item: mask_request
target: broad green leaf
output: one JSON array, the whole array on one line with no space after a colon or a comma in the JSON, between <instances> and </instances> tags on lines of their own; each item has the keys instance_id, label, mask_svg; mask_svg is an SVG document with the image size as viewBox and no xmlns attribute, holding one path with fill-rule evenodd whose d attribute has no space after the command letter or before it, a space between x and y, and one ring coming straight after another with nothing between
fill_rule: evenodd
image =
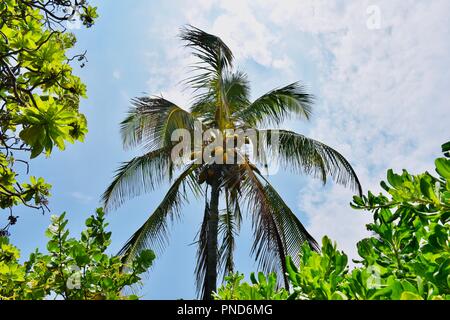
<instances>
[{"instance_id":1,"label":"broad green leaf","mask_svg":"<svg viewBox=\"0 0 450 320\"><path fill-rule=\"evenodd\" d=\"M439 158L435 160L436 170L441 176L448 180L450 180L450 159L440 158Z\"/></svg>"},{"instance_id":2,"label":"broad green leaf","mask_svg":"<svg viewBox=\"0 0 450 320\"><path fill-rule=\"evenodd\" d=\"M407 291L406 291L401 294L400 300L422 300L424 299L420 296L414 293Z\"/></svg>"},{"instance_id":3,"label":"broad green leaf","mask_svg":"<svg viewBox=\"0 0 450 320\"><path fill-rule=\"evenodd\" d=\"M399 187L402 184L403 180L400 176L394 173L392 169L389 169L387 172L387 178L389 183L395 188Z\"/></svg>"}]
</instances>

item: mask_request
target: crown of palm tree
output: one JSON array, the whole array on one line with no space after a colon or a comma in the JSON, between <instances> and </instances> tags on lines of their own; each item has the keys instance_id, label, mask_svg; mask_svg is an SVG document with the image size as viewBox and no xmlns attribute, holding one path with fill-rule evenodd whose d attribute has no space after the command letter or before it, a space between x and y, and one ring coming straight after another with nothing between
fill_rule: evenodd
<instances>
[{"instance_id":1,"label":"crown of palm tree","mask_svg":"<svg viewBox=\"0 0 450 320\"><path fill-rule=\"evenodd\" d=\"M203 129L214 128L219 130L252 128L264 137L265 147L269 154L276 154L283 168L289 169L296 173L310 174L326 182L328 176L332 177L337 183L352 187L361 193L361 186L351 165L339 152L320 142L291 131L267 129L271 125L276 127L289 117L296 116L309 120L314 99L299 82L294 83L272 90L254 101L250 101L250 89L246 74L233 69L233 54L221 39L189 25L181 30L181 38L199 61L193 66L194 74L185 81L196 92L192 104L188 111L161 97L141 97L133 100L133 106L125 120L120 124L124 147L144 147L148 152L125 163L117 170L114 180L103 195L105 209L116 208L128 199L153 190L164 181L170 181L172 185L164 198L147 220L131 237L119 253L129 260L141 250L149 247L160 253L168 243L168 223L180 217L183 204L188 203L189 197L206 198L203 222L198 235L197 287L199 294L209 294L207 285L208 245L208 233L217 232L222 241L217 246L217 269L225 276L234 269L233 256L236 235L239 231L244 211L251 217L254 233L252 252L263 272L281 272L286 285L285 266L286 256L298 257L299 245L306 241L314 248L318 249L317 243L258 168L257 163L252 163L245 155L241 164L212 164L201 161L192 161L185 164L175 163L170 156L176 142L170 140L174 131L181 128L193 133L195 121L200 121ZM209 224L213 202L208 201L208 187L220 194L226 208L219 213L216 232ZM279 139L278 145L273 143L271 137L276 132Z\"/></svg>"}]
</instances>

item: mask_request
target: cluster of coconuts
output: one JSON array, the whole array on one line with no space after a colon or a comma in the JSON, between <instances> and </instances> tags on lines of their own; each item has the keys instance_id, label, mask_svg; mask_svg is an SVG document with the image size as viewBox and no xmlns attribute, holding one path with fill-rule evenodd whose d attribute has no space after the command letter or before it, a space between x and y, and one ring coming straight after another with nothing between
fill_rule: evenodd
<instances>
[{"instance_id":1,"label":"cluster of coconuts","mask_svg":"<svg viewBox=\"0 0 450 320\"><path fill-rule=\"evenodd\" d=\"M211 185L215 182L219 181L223 185L230 189L240 189L241 183L245 178L245 174L246 168L243 164L239 165L235 164L226 166L222 165L212 164L213 165L208 165L203 168L198 175L198 180L199 184L208 183L206 184ZM252 171L260 173L259 169L253 164L248 164Z\"/></svg>"},{"instance_id":2,"label":"cluster of coconuts","mask_svg":"<svg viewBox=\"0 0 450 320\"><path fill-rule=\"evenodd\" d=\"M243 176L240 171L245 170L241 165L237 165L238 157L242 157L238 151L237 145L239 136L235 134L231 137L227 137L223 144L225 148L221 146L216 146L211 152L211 157L218 159L222 159L224 166L216 163L206 165L200 172L198 176L198 182L201 184L205 183L211 185L218 179L226 183L229 188L235 187L239 187L241 181ZM203 155L203 150L201 151L195 151L191 153L191 160L195 160L202 159ZM226 148L228 139L233 139L234 144L228 142L228 145L232 144L234 146ZM246 136L243 143L250 144L250 139ZM232 163L227 163L228 160Z\"/></svg>"},{"instance_id":3,"label":"cluster of coconuts","mask_svg":"<svg viewBox=\"0 0 450 320\"><path fill-rule=\"evenodd\" d=\"M238 140L238 135L236 134L230 137L227 137L222 146L216 146L211 152L211 157L218 159L222 158L222 164L236 164L239 156L240 156L238 150L237 146ZM203 163L203 158L204 148L200 151L195 151L191 152L190 160L195 160L202 159ZM248 137L244 137L244 143L248 145L250 141ZM231 143L227 143L230 139L234 140L231 148L227 146ZM233 161L229 163L226 162L230 159Z\"/></svg>"}]
</instances>

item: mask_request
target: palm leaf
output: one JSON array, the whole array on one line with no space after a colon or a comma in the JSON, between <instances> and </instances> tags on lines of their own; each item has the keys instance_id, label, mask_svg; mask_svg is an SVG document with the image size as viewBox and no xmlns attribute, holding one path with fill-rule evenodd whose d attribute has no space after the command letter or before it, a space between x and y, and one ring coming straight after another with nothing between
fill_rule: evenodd
<instances>
[{"instance_id":1,"label":"palm leaf","mask_svg":"<svg viewBox=\"0 0 450 320\"><path fill-rule=\"evenodd\" d=\"M277 209L277 214L275 215L277 222L281 227L286 238L286 248L287 254L295 260L298 259L299 245L303 244L305 241L308 242L312 249L319 252L319 246L315 239L312 237L297 217L285 202L276 190L264 176L258 173L257 174L265 183L265 191L268 198L273 205L273 207Z\"/></svg>"},{"instance_id":2,"label":"palm leaf","mask_svg":"<svg viewBox=\"0 0 450 320\"><path fill-rule=\"evenodd\" d=\"M299 82L295 82L284 87L275 89L265 94L246 107L242 110L235 113L234 116L242 122L246 127L253 127L260 124L266 125L271 124L277 125L293 115L303 117L309 119L311 113L314 97L306 92L304 88Z\"/></svg>"},{"instance_id":3,"label":"palm leaf","mask_svg":"<svg viewBox=\"0 0 450 320\"><path fill-rule=\"evenodd\" d=\"M223 77L223 98L231 114L235 113L236 111L249 104L248 95L249 97L249 86L247 76L245 73L239 72L227 72ZM193 116L201 118L210 125L215 125L216 110L217 106L216 100L217 98L215 92L211 90L203 94L198 96L190 110Z\"/></svg>"},{"instance_id":4,"label":"palm leaf","mask_svg":"<svg viewBox=\"0 0 450 320\"><path fill-rule=\"evenodd\" d=\"M247 75L242 72L239 71L235 72L228 72L224 75L223 80L223 96L225 100L229 110L230 114L232 114L246 106L250 103L249 99L250 91L248 79Z\"/></svg>"},{"instance_id":5,"label":"palm leaf","mask_svg":"<svg viewBox=\"0 0 450 320\"><path fill-rule=\"evenodd\" d=\"M186 83L194 89L194 92L201 91L197 96L197 100L201 101L205 101L208 97L212 96L215 103L214 121L220 128L224 128L228 121L229 115L229 108L226 102L223 83L224 81L224 76L232 67L233 56L231 51L219 37L212 35L192 26L187 26L181 30L180 38L187 43L185 45L193 50L192 54L199 59L199 62L193 66L194 75L187 79Z\"/></svg>"},{"instance_id":6,"label":"palm leaf","mask_svg":"<svg viewBox=\"0 0 450 320\"><path fill-rule=\"evenodd\" d=\"M117 170L114 178L112 182L108 187L102 196L102 199L105 210L118 207L126 200L140 195L145 192L151 191L170 175L173 168L171 165L170 148L164 148L149 152L145 155L136 157L129 161L122 164Z\"/></svg>"},{"instance_id":7,"label":"palm leaf","mask_svg":"<svg viewBox=\"0 0 450 320\"><path fill-rule=\"evenodd\" d=\"M264 186L257 177L250 165L245 164L246 172L246 177L243 186L243 199L247 205L247 210L251 213L254 236L254 241L251 250L251 252L258 264L259 269L265 273L277 272L283 276L278 279L286 279L282 272L286 255L286 242L282 231L275 218L276 210L267 195Z\"/></svg>"},{"instance_id":8,"label":"palm leaf","mask_svg":"<svg viewBox=\"0 0 450 320\"><path fill-rule=\"evenodd\" d=\"M276 272L280 275L279 279L283 279L285 287L288 287L288 280L286 276L286 257L290 256L297 259L300 248L304 242L308 242L314 250L318 250L318 244L306 229L272 186L263 176L248 163L244 164L247 173L243 188L243 200L247 202L248 209L252 216L254 235L254 242L252 248L252 252L259 263L259 267L264 273Z\"/></svg>"},{"instance_id":9,"label":"palm leaf","mask_svg":"<svg viewBox=\"0 0 450 320\"><path fill-rule=\"evenodd\" d=\"M186 202L188 196L186 186L188 186L195 196L199 196L202 192L195 178L194 172L199 166L191 163L179 176L174 182L160 204L141 227L135 232L120 251L118 255L122 256L123 261L132 261L135 256L143 249L150 248L158 253L163 251L168 242L168 227L167 229L168 220L173 221L179 218L181 206Z\"/></svg>"},{"instance_id":10,"label":"palm leaf","mask_svg":"<svg viewBox=\"0 0 450 320\"><path fill-rule=\"evenodd\" d=\"M186 47L193 49L193 55L201 61L194 67L200 73L191 78L189 82L196 88L201 88L208 87L211 80L221 78L222 72L228 69L231 69L233 60L233 54L226 44L218 37L207 33L195 27L189 25L186 27L181 29L180 36L181 39L186 42Z\"/></svg>"},{"instance_id":11,"label":"palm leaf","mask_svg":"<svg viewBox=\"0 0 450 320\"><path fill-rule=\"evenodd\" d=\"M310 174L321 179L325 185L327 180L327 176L331 176L335 182L343 185L348 186L362 194L362 188L358 178L352 166L338 151L318 141L294 132L285 130L260 130L258 133L263 136L262 140L266 141L266 148L271 157L276 157L281 167L288 167L292 169L297 173L303 173ZM275 137L279 138L278 143L274 144Z\"/></svg>"},{"instance_id":12,"label":"palm leaf","mask_svg":"<svg viewBox=\"0 0 450 320\"><path fill-rule=\"evenodd\" d=\"M179 107L173 103L161 97L141 97L132 100L133 106L129 111L126 119L121 122L121 132L123 143L126 148L135 147L143 144L149 151L171 145L171 136L174 130L181 129L193 130L194 120L195 120L189 112Z\"/></svg>"}]
</instances>

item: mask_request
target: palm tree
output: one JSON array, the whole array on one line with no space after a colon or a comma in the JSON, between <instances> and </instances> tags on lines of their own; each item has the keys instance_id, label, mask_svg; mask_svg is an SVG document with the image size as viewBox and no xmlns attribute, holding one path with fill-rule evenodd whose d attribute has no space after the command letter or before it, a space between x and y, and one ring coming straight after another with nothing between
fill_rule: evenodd
<instances>
[{"instance_id":1,"label":"palm tree","mask_svg":"<svg viewBox=\"0 0 450 320\"><path fill-rule=\"evenodd\" d=\"M295 116L310 119L313 99L298 82L270 91L252 102L249 97L249 84L244 73L233 70L233 54L221 39L192 26L181 29L181 38L199 61L193 67L193 75L185 81L196 92L189 112L162 97L141 97L133 100L133 106L120 126L125 148L141 146L148 152L123 164L117 171L114 179L103 195L104 206L107 210L121 205L127 199L153 190L162 182L168 180L172 185L164 198L147 220L130 238L120 252L124 259L132 259L141 249L149 247L160 253L168 243L168 222L180 217L182 205L188 201L190 195L205 200L203 220L198 236L198 257L196 269L197 293L204 299L209 299L216 288L218 274L226 275L234 270L233 255L236 236L240 229L243 210L251 216L254 233L252 252L263 272L279 272L284 285L288 286L285 267L286 255L296 257L300 245L306 241L317 250L318 245L257 166L262 162L255 163L235 145L231 152L242 160L224 164L206 162L195 152L191 154L191 161L183 164L172 161L171 152L176 143L171 139L173 131L181 128L194 133L196 120L200 122L203 130L213 128L222 132L228 129L242 129L255 128L257 135L264 138L264 147L268 154L277 154L281 165L298 173L312 174L326 182L327 176L333 177L336 182L353 188L361 192L361 186L355 173L348 161L334 149L320 142L291 131L267 129L269 125L279 126L287 117ZM216 147L212 155L222 152L226 156L230 152ZM275 144L271 138L277 132L280 144ZM207 146L212 140L201 141L203 147ZM220 200L224 203L224 210L219 210Z\"/></svg>"}]
</instances>

